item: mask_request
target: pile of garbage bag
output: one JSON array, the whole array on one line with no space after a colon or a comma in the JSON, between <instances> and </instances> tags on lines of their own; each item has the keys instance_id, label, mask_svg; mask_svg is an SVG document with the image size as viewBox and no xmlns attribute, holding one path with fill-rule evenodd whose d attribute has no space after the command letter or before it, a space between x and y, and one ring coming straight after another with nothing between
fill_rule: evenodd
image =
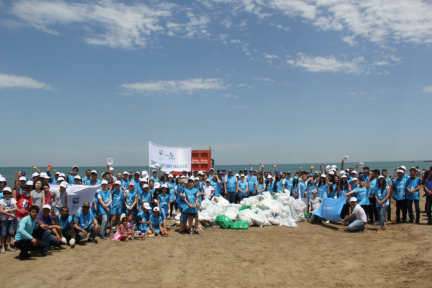
<instances>
[{"instance_id":1,"label":"pile of garbage bag","mask_svg":"<svg viewBox=\"0 0 432 288\"><path fill-rule=\"evenodd\" d=\"M305 221L305 213L307 206L299 199L295 199L288 193L277 193L263 192L263 195L254 196L245 198L238 204L230 204L224 197L214 197L210 200L203 200L201 204L202 209L198 213L199 221L205 226L220 226L225 229L230 228L227 222L222 227L221 222L215 219L220 215L224 215L233 222L243 221L243 228L245 225L262 227L271 225L293 227L299 227L295 222ZM179 225L180 213L174 218Z\"/></svg>"}]
</instances>

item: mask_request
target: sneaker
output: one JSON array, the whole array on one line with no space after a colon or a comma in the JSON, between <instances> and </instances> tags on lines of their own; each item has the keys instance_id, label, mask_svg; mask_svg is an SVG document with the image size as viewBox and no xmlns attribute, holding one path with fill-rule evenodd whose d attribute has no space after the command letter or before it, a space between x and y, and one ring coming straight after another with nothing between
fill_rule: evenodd
<instances>
[{"instance_id":1,"label":"sneaker","mask_svg":"<svg viewBox=\"0 0 432 288\"><path fill-rule=\"evenodd\" d=\"M19 259L22 260L24 260L30 258L30 256L27 251L26 253L21 252L19 255Z\"/></svg>"},{"instance_id":2,"label":"sneaker","mask_svg":"<svg viewBox=\"0 0 432 288\"><path fill-rule=\"evenodd\" d=\"M377 222L373 223L374 226L380 225L379 224L378 220Z\"/></svg>"},{"instance_id":3,"label":"sneaker","mask_svg":"<svg viewBox=\"0 0 432 288\"><path fill-rule=\"evenodd\" d=\"M382 228L378 228L378 229L377 233L381 233L382 232Z\"/></svg>"},{"instance_id":4,"label":"sneaker","mask_svg":"<svg viewBox=\"0 0 432 288\"><path fill-rule=\"evenodd\" d=\"M382 229L382 231L385 231L386 229L385 225Z\"/></svg>"},{"instance_id":5,"label":"sneaker","mask_svg":"<svg viewBox=\"0 0 432 288\"><path fill-rule=\"evenodd\" d=\"M44 256L48 256L53 254L52 253L44 251L41 251L40 254Z\"/></svg>"},{"instance_id":6,"label":"sneaker","mask_svg":"<svg viewBox=\"0 0 432 288\"><path fill-rule=\"evenodd\" d=\"M327 224L331 222L328 220L324 222Z\"/></svg>"},{"instance_id":7,"label":"sneaker","mask_svg":"<svg viewBox=\"0 0 432 288\"><path fill-rule=\"evenodd\" d=\"M5 250L12 252L13 252L17 251L13 248L10 247Z\"/></svg>"},{"instance_id":8,"label":"sneaker","mask_svg":"<svg viewBox=\"0 0 432 288\"><path fill-rule=\"evenodd\" d=\"M105 236L100 236L100 239L103 240L107 240L107 237Z\"/></svg>"},{"instance_id":9,"label":"sneaker","mask_svg":"<svg viewBox=\"0 0 432 288\"><path fill-rule=\"evenodd\" d=\"M155 237L155 234L151 234L146 236L149 238L151 238Z\"/></svg>"},{"instance_id":10,"label":"sneaker","mask_svg":"<svg viewBox=\"0 0 432 288\"><path fill-rule=\"evenodd\" d=\"M0 251L1 254L5 253L5 249L3 248L1 248Z\"/></svg>"}]
</instances>

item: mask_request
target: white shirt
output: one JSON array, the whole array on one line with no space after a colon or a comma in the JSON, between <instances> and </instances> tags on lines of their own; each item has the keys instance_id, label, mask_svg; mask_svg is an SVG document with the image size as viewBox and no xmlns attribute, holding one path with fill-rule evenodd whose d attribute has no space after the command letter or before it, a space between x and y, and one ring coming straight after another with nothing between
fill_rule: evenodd
<instances>
[{"instance_id":1,"label":"white shirt","mask_svg":"<svg viewBox=\"0 0 432 288\"><path fill-rule=\"evenodd\" d=\"M5 212L8 210L14 209L14 205L18 202L13 198L9 198L11 199L7 200L4 198L0 200L0 204ZM1 220L3 221L8 220L13 220L14 218L7 216L6 216L2 214L1 216ZM13 214L15 214L15 212L10 212Z\"/></svg>"},{"instance_id":2,"label":"white shirt","mask_svg":"<svg viewBox=\"0 0 432 288\"><path fill-rule=\"evenodd\" d=\"M204 195L204 199L210 199L210 197L212 193L213 190L214 192L214 188L211 186L204 186L203 189Z\"/></svg>"},{"instance_id":3,"label":"white shirt","mask_svg":"<svg viewBox=\"0 0 432 288\"><path fill-rule=\"evenodd\" d=\"M353 210L353 214L354 213L357 220L361 220L365 223L367 223L367 219L366 214L364 210L360 205L356 204L356 205Z\"/></svg>"}]
</instances>

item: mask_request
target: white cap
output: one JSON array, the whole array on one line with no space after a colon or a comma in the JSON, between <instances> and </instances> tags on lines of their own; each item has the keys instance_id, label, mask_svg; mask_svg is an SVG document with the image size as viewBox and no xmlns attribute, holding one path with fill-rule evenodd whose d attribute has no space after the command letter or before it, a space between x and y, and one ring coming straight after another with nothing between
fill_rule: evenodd
<instances>
[{"instance_id":1,"label":"white cap","mask_svg":"<svg viewBox=\"0 0 432 288\"><path fill-rule=\"evenodd\" d=\"M379 179L385 179L384 176L383 177L382 175L377 178Z\"/></svg>"},{"instance_id":2,"label":"white cap","mask_svg":"<svg viewBox=\"0 0 432 288\"><path fill-rule=\"evenodd\" d=\"M239 174L235 174L236 177L240 177L240 175Z\"/></svg>"},{"instance_id":3,"label":"white cap","mask_svg":"<svg viewBox=\"0 0 432 288\"><path fill-rule=\"evenodd\" d=\"M46 174L48 173L43 172L41 173L40 173L39 177L42 178L51 178Z\"/></svg>"},{"instance_id":4,"label":"white cap","mask_svg":"<svg viewBox=\"0 0 432 288\"><path fill-rule=\"evenodd\" d=\"M267 176L268 179L272 179L273 177L270 175ZM237 173L237 175L238 175L238 174Z\"/></svg>"},{"instance_id":5,"label":"white cap","mask_svg":"<svg viewBox=\"0 0 432 288\"><path fill-rule=\"evenodd\" d=\"M357 203L357 198L356 197L352 197L351 196L350 201L356 201Z\"/></svg>"},{"instance_id":6,"label":"white cap","mask_svg":"<svg viewBox=\"0 0 432 288\"><path fill-rule=\"evenodd\" d=\"M102 180L101 183L101 185L106 184L108 184L108 181L106 180Z\"/></svg>"},{"instance_id":7,"label":"white cap","mask_svg":"<svg viewBox=\"0 0 432 288\"><path fill-rule=\"evenodd\" d=\"M80 179L81 181L81 177L78 175L77 175L73 177L75 178L73 179Z\"/></svg>"},{"instance_id":8,"label":"white cap","mask_svg":"<svg viewBox=\"0 0 432 288\"><path fill-rule=\"evenodd\" d=\"M353 179L352 177L352 181L358 181L358 178L354 177Z\"/></svg>"},{"instance_id":9,"label":"white cap","mask_svg":"<svg viewBox=\"0 0 432 288\"><path fill-rule=\"evenodd\" d=\"M61 177L65 177L65 174L64 173L60 173L59 176Z\"/></svg>"},{"instance_id":10,"label":"white cap","mask_svg":"<svg viewBox=\"0 0 432 288\"><path fill-rule=\"evenodd\" d=\"M51 210L51 206L49 204L45 204L42 209L47 209Z\"/></svg>"},{"instance_id":11,"label":"white cap","mask_svg":"<svg viewBox=\"0 0 432 288\"><path fill-rule=\"evenodd\" d=\"M173 176L174 175L170 174L169 173L168 178L173 178Z\"/></svg>"},{"instance_id":12,"label":"white cap","mask_svg":"<svg viewBox=\"0 0 432 288\"><path fill-rule=\"evenodd\" d=\"M58 176L57 181L63 181L66 180L62 177L59 177Z\"/></svg>"},{"instance_id":13,"label":"white cap","mask_svg":"<svg viewBox=\"0 0 432 288\"><path fill-rule=\"evenodd\" d=\"M325 174L321 174L320 178L321 177L326 178L326 175Z\"/></svg>"},{"instance_id":14,"label":"white cap","mask_svg":"<svg viewBox=\"0 0 432 288\"><path fill-rule=\"evenodd\" d=\"M27 180L26 177L22 176L19 178L19 181L26 181ZM0 179L0 181L6 181L6 179L2 177L4 180Z\"/></svg>"},{"instance_id":15,"label":"white cap","mask_svg":"<svg viewBox=\"0 0 432 288\"><path fill-rule=\"evenodd\" d=\"M110 171L114 171L114 168L112 167L109 168Z\"/></svg>"},{"instance_id":16,"label":"white cap","mask_svg":"<svg viewBox=\"0 0 432 288\"><path fill-rule=\"evenodd\" d=\"M71 167L73 168L71 169L77 168L78 169L80 168L76 165L75 165Z\"/></svg>"},{"instance_id":17,"label":"white cap","mask_svg":"<svg viewBox=\"0 0 432 288\"><path fill-rule=\"evenodd\" d=\"M124 171L123 174L124 175L128 175L131 174L127 171Z\"/></svg>"},{"instance_id":18,"label":"white cap","mask_svg":"<svg viewBox=\"0 0 432 288\"><path fill-rule=\"evenodd\" d=\"M404 166L400 166L400 168L406 171L406 167Z\"/></svg>"},{"instance_id":19,"label":"white cap","mask_svg":"<svg viewBox=\"0 0 432 288\"><path fill-rule=\"evenodd\" d=\"M335 170L337 169L337 166L336 165L332 165L331 168Z\"/></svg>"},{"instance_id":20,"label":"white cap","mask_svg":"<svg viewBox=\"0 0 432 288\"><path fill-rule=\"evenodd\" d=\"M345 175L346 173L346 172L342 170L340 173L340 175Z\"/></svg>"},{"instance_id":21,"label":"white cap","mask_svg":"<svg viewBox=\"0 0 432 288\"><path fill-rule=\"evenodd\" d=\"M166 183L162 185L161 184L161 188L168 188L168 187Z\"/></svg>"},{"instance_id":22,"label":"white cap","mask_svg":"<svg viewBox=\"0 0 432 288\"><path fill-rule=\"evenodd\" d=\"M96 170L92 170L91 173L92 174L93 173L97 174L97 171Z\"/></svg>"},{"instance_id":23,"label":"white cap","mask_svg":"<svg viewBox=\"0 0 432 288\"><path fill-rule=\"evenodd\" d=\"M186 178L186 177L182 175L181 178Z\"/></svg>"},{"instance_id":24,"label":"white cap","mask_svg":"<svg viewBox=\"0 0 432 288\"><path fill-rule=\"evenodd\" d=\"M33 185L33 181L28 181L27 180L26 185L31 186Z\"/></svg>"},{"instance_id":25,"label":"white cap","mask_svg":"<svg viewBox=\"0 0 432 288\"><path fill-rule=\"evenodd\" d=\"M115 185L121 185L121 182L117 180L116 182L115 180Z\"/></svg>"},{"instance_id":26,"label":"white cap","mask_svg":"<svg viewBox=\"0 0 432 288\"><path fill-rule=\"evenodd\" d=\"M154 207L153 211L156 212L156 211L160 211L159 207Z\"/></svg>"},{"instance_id":27,"label":"white cap","mask_svg":"<svg viewBox=\"0 0 432 288\"><path fill-rule=\"evenodd\" d=\"M144 184L143 186L143 190L145 188L149 188L148 184Z\"/></svg>"},{"instance_id":28,"label":"white cap","mask_svg":"<svg viewBox=\"0 0 432 288\"><path fill-rule=\"evenodd\" d=\"M354 170L350 173L352 174L356 174L357 175L358 174L357 171Z\"/></svg>"},{"instance_id":29,"label":"white cap","mask_svg":"<svg viewBox=\"0 0 432 288\"><path fill-rule=\"evenodd\" d=\"M176 175L175 179L176 177L176 179L180 177L179 175Z\"/></svg>"},{"instance_id":30,"label":"white cap","mask_svg":"<svg viewBox=\"0 0 432 288\"><path fill-rule=\"evenodd\" d=\"M5 191L12 192L11 188L10 187L6 187L3 189L3 193Z\"/></svg>"},{"instance_id":31,"label":"white cap","mask_svg":"<svg viewBox=\"0 0 432 288\"><path fill-rule=\"evenodd\" d=\"M402 170L397 170L396 173L404 173L404 171Z\"/></svg>"},{"instance_id":32,"label":"white cap","mask_svg":"<svg viewBox=\"0 0 432 288\"><path fill-rule=\"evenodd\" d=\"M144 203L143 206L145 209L150 210L151 208L149 203Z\"/></svg>"},{"instance_id":33,"label":"white cap","mask_svg":"<svg viewBox=\"0 0 432 288\"><path fill-rule=\"evenodd\" d=\"M143 176L141 177L148 176L148 172L146 171L142 171L141 175Z\"/></svg>"},{"instance_id":34,"label":"white cap","mask_svg":"<svg viewBox=\"0 0 432 288\"><path fill-rule=\"evenodd\" d=\"M344 175L340 178L342 179L343 178L348 178L346 177L348 176Z\"/></svg>"},{"instance_id":35,"label":"white cap","mask_svg":"<svg viewBox=\"0 0 432 288\"><path fill-rule=\"evenodd\" d=\"M210 182L209 178L208 180L207 178L206 182Z\"/></svg>"},{"instance_id":36,"label":"white cap","mask_svg":"<svg viewBox=\"0 0 432 288\"><path fill-rule=\"evenodd\" d=\"M244 174L241 174L240 177L245 177Z\"/></svg>"},{"instance_id":37,"label":"white cap","mask_svg":"<svg viewBox=\"0 0 432 288\"><path fill-rule=\"evenodd\" d=\"M199 170L198 175L200 175L204 174L201 170L200 172Z\"/></svg>"},{"instance_id":38,"label":"white cap","mask_svg":"<svg viewBox=\"0 0 432 288\"><path fill-rule=\"evenodd\" d=\"M158 182L154 183L154 188L160 188L160 184L161 183Z\"/></svg>"},{"instance_id":39,"label":"white cap","mask_svg":"<svg viewBox=\"0 0 432 288\"><path fill-rule=\"evenodd\" d=\"M39 176L39 173L38 172L34 172L33 174L32 172L32 178L35 177Z\"/></svg>"},{"instance_id":40,"label":"white cap","mask_svg":"<svg viewBox=\"0 0 432 288\"><path fill-rule=\"evenodd\" d=\"M152 174L154 172L157 172L157 170L152 170Z\"/></svg>"},{"instance_id":41,"label":"white cap","mask_svg":"<svg viewBox=\"0 0 432 288\"><path fill-rule=\"evenodd\" d=\"M6 178L5 178L1 176L0 177L0 182L6 182ZM21 178L20 176L20 181L22 177L23 179L23 175ZM25 178L25 177L24 176L24 178Z\"/></svg>"},{"instance_id":42,"label":"white cap","mask_svg":"<svg viewBox=\"0 0 432 288\"><path fill-rule=\"evenodd\" d=\"M68 184L67 182L63 181L60 185L60 187L62 187L67 188Z\"/></svg>"},{"instance_id":43,"label":"white cap","mask_svg":"<svg viewBox=\"0 0 432 288\"><path fill-rule=\"evenodd\" d=\"M331 171L330 170L329 175L334 175L334 173L335 172Z\"/></svg>"},{"instance_id":44,"label":"white cap","mask_svg":"<svg viewBox=\"0 0 432 288\"><path fill-rule=\"evenodd\" d=\"M55 171L55 175L60 175L60 172L58 170L56 173Z\"/></svg>"}]
</instances>

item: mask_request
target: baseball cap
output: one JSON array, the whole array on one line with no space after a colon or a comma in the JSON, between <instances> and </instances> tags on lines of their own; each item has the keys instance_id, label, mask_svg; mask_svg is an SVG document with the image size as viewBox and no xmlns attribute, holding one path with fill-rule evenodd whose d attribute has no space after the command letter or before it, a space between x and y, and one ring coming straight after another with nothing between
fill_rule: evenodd
<instances>
[{"instance_id":1,"label":"baseball cap","mask_svg":"<svg viewBox=\"0 0 432 288\"><path fill-rule=\"evenodd\" d=\"M396 171L396 173L404 173L404 171L399 169L399 170Z\"/></svg>"},{"instance_id":2,"label":"baseball cap","mask_svg":"<svg viewBox=\"0 0 432 288\"><path fill-rule=\"evenodd\" d=\"M153 211L155 212L160 211L159 207L154 207Z\"/></svg>"},{"instance_id":3,"label":"baseball cap","mask_svg":"<svg viewBox=\"0 0 432 288\"><path fill-rule=\"evenodd\" d=\"M225 167L224 169L223 167L222 171L226 171Z\"/></svg>"},{"instance_id":4,"label":"baseball cap","mask_svg":"<svg viewBox=\"0 0 432 288\"><path fill-rule=\"evenodd\" d=\"M97 174L97 171L96 170L92 170L91 173L92 174Z\"/></svg>"},{"instance_id":5,"label":"baseball cap","mask_svg":"<svg viewBox=\"0 0 432 288\"><path fill-rule=\"evenodd\" d=\"M310 177L313 177L315 175L313 174L309 174Z\"/></svg>"},{"instance_id":6,"label":"baseball cap","mask_svg":"<svg viewBox=\"0 0 432 288\"><path fill-rule=\"evenodd\" d=\"M214 168L211 168L209 169L214 171Z\"/></svg>"},{"instance_id":7,"label":"baseball cap","mask_svg":"<svg viewBox=\"0 0 432 288\"><path fill-rule=\"evenodd\" d=\"M75 165L71 167L73 168L71 169L77 168L78 169L80 168L76 165Z\"/></svg>"},{"instance_id":8,"label":"baseball cap","mask_svg":"<svg viewBox=\"0 0 432 288\"><path fill-rule=\"evenodd\" d=\"M169 173L168 178L173 178L173 176L174 175L170 174Z\"/></svg>"},{"instance_id":9,"label":"baseball cap","mask_svg":"<svg viewBox=\"0 0 432 288\"><path fill-rule=\"evenodd\" d=\"M377 178L379 179L384 179L384 175L383 177L382 175Z\"/></svg>"},{"instance_id":10,"label":"baseball cap","mask_svg":"<svg viewBox=\"0 0 432 288\"><path fill-rule=\"evenodd\" d=\"M7 191L11 193L12 191L10 187L5 187L3 190L3 192Z\"/></svg>"},{"instance_id":11,"label":"baseball cap","mask_svg":"<svg viewBox=\"0 0 432 288\"><path fill-rule=\"evenodd\" d=\"M22 175L19 179L19 181L26 181L27 179L23 176ZM6 181L6 179L2 177L2 179L0 179L0 181Z\"/></svg>"},{"instance_id":12,"label":"baseball cap","mask_svg":"<svg viewBox=\"0 0 432 288\"><path fill-rule=\"evenodd\" d=\"M67 188L68 184L67 182L63 181L60 185L61 187L66 188Z\"/></svg>"},{"instance_id":13,"label":"baseball cap","mask_svg":"<svg viewBox=\"0 0 432 288\"><path fill-rule=\"evenodd\" d=\"M208 180L207 178L206 182L210 182L209 178Z\"/></svg>"},{"instance_id":14,"label":"baseball cap","mask_svg":"<svg viewBox=\"0 0 432 288\"><path fill-rule=\"evenodd\" d=\"M254 170L252 169L250 169L249 172L254 172Z\"/></svg>"},{"instance_id":15,"label":"baseball cap","mask_svg":"<svg viewBox=\"0 0 432 288\"><path fill-rule=\"evenodd\" d=\"M58 176L57 181L63 181L66 180L62 177L59 177Z\"/></svg>"},{"instance_id":16,"label":"baseball cap","mask_svg":"<svg viewBox=\"0 0 432 288\"><path fill-rule=\"evenodd\" d=\"M340 178L342 179L343 178L348 178L346 177L348 176L344 175Z\"/></svg>"},{"instance_id":17,"label":"baseball cap","mask_svg":"<svg viewBox=\"0 0 432 288\"><path fill-rule=\"evenodd\" d=\"M136 174L140 175L141 173L139 171L135 171L134 174Z\"/></svg>"},{"instance_id":18,"label":"baseball cap","mask_svg":"<svg viewBox=\"0 0 432 288\"><path fill-rule=\"evenodd\" d=\"M149 188L148 184L144 184L143 186L143 190L145 188Z\"/></svg>"},{"instance_id":19,"label":"baseball cap","mask_svg":"<svg viewBox=\"0 0 432 288\"><path fill-rule=\"evenodd\" d=\"M357 175L358 174L357 171L354 170L350 173L352 174L356 174Z\"/></svg>"},{"instance_id":20,"label":"baseball cap","mask_svg":"<svg viewBox=\"0 0 432 288\"><path fill-rule=\"evenodd\" d=\"M154 183L154 188L160 188L160 186L161 186L159 182L155 182L157 183Z\"/></svg>"},{"instance_id":21,"label":"baseball cap","mask_svg":"<svg viewBox=\"0 0 432 288\"><path fill-rule=\"evenodd\" d=\"M352 197L351 196L350 201L354 201L357 202L357 198L356 197Z\"/></svg>"},{"instance_id":22,"label":"baseball cap","mask_svg":"<svg viewBox=\"0 0 432 288\"><path fill-rule=\"evenodd\" d=\"M358 181L358 178L354 177L353 179L352 177L352 181Z\"/></svg>"},{"instance_id":23,"label":"baseball cap","mask_svg":"<svg viewBox=\"0 0 432 288\"><path fill-rule=\"evenodd\" d=\"M326 178L326 175L325 174L321 174L320 178L321 177Z\"/></svg>"},{"instance_id":24,"label":"baseball cap","mask_svg":"<svg viewBox=\"0 0 432 288\"><path fill-rule=\"evenodd\" d=\"M219 174L223 174L220 170L218 173Z\"/></svg>"},{"instance_id":25,"label":"baseball cap","mask_svg":"<svg viewBox=\"0 0 432 288\"><path fill-rule=\"evenodd\" d=\"M400 166L400 168L406 171L406 167L404 166Z\"/></svg>"},{"instance_id":26,"label":"baseball cap","mask_svg":"<svg viewBox=\"0 0 432 288\"><path fill-rule=\"evenodd\" d=\"M331 171L330 170L329 175L334 175L334 173L335 172Z\"/></svg>"},{"instance_id":27,"label":"baseball cap","mask_svg":"<svg viewBox=\"0 0 432 288\"><path fill-rule=\"evenodd\" d=\"M124 175L128 175L131 174L127 171L124 171L123 174Z\"/></svg>"},{"instance_id":28,"label":"baseball cap","mask_svg":"<svg viewBox=\"0 0 432 288\"><path fill-rule=\"evenodd\" d=\"M73 179L77 179L81 180L81 177L78 175L77 175L73 177L75 178Z\"/></svg>"},{"instance_id":29,"label":"baseball cap","mask_svg":"<svg viewBox=\"0 0 432 288\"><path fill-rule=\"evenodd\" d=\"M101 185L106 184L108 184L108 181L104 180L102 180L101 183Z\"/></svg>"},{"instance_id":30,"label":"baseball cap","mask_svg":"<svg viewBox=\"0 0 432 288\"><path fill-rule=\"evenodd\" d=\"M39 176L39 173L37 172L32 173L32 177L31 175L32 178L35 177Z\"/></svg>"},{"instance_id":31,"label":"baseball cap","mask_svg":"<svg viewBox=\"0 0 432 288\"><path fill-rule=\"evenodd\" d=\"M299 178L300 177L296 176L293 178L298 180Z\"/></svg>"},{"instance_id":32,"label":"baseball cap","mask_svg":"<svg viewBox=\"0 0 432 288\"><path fill-rule=\"evenodd\" d=\"M240 175L239 174L235 174L236 177L240 177Z\"/></svg>"},{"instance_id":33,"label":"baseball cap","mask_svg":"<svg viewBox=\"0 0 432 288\"><path fill-rule=\"evenodd\" d=\"M233 170L231 169L229 169L228 172L233 172Z\"/></svg>"},{"instance_id":34,"label":"baseball cap","mask_svg":"<svg viewBox=\"0 0 432 288\"><path fill-rule=\"evenodd\" d=\"M26 185L31 186L33 185L33 181L28 181L27 180Z\"/></svg>"},{"instance_id":35,"label":"baseball cap","mask_svg":"<svg viewBox=\"0 0 432 288\"><path fill-rule=\"evenodd\" d=\"M64 173L60 173L59 176L61 177L65 177L65 174Z\"/></svg>"},{"instance_id":36,"label":"baseball cap","mask_svg":"<svg viewBox=\"0 0 432 288\"><path fill-rule=\"evenodd\" d=\"M268 179L271 179L274 178L270 175L267 176Z\"/></svg>"},{"instance_id":37,"label":"baseball cap","mask_svg":"<svg viewBox=\"0 0 432 288\"><path fill-rule=\"evenodd\" d=\"M114 168L112 167L108 168L111 170L109 171L114 171Z\"/></svg>"},{"instance_id":38,"label":"baseball cap","mask_svg":"<svg viewBox=\"0 0 432 288\"><path fill-rule=\"evenodd\" d=\"M45 204L42 208L43 209L47 209L51 210L51 206L49 204Z\"/></svg>"},{"instance_id":39,"label":"baseball cap","mask_svg":"<svg viewBox=\"0 0 432 288\"><path fill-rule=\"evenodd\" d=\"M88 202L84 202L82 206L83 207L90 207L90 203Z\"/></svg>"},{"instance_id":40,"label":"baseball cap","mask_svg":"<svg viewBox=\"0 0 432 288\"><path fill-rule=\"evenodd\" d=\"M134 182L131 182L127 185L130 186L135 186Z\"/></svg>"},{"instance_id":41,"label":"baseball cap","mask_svg":"<svg viewBox=\"0 0 432 288\"><path fill-rule=\"evenodd\" d=\"M162 188L168 188L167 184L166 183L160 186Z\"/></svg>"},{"instance_id":42,"label":"baseball cap","mask_svg":"<svg viewBox=\"0 0 432 288\"><path fill-rule=\"evenodd\" d=\"M56 171L58 172L55 172L55 175L60 175L60 172Z\"/></svg>"},{"instance_id":43,"label":"baseball cap","mask_svg":"<svg viewBox=\"0 0 432 288\"><path fill-rule=\"evenodd\" d=\"M149 203L144 203L143 207L148 210L152 209L151 208Z\"/></svg>"},{"instance_id":44,"label":"baseball cap","mask_svg":"<svg viewBox=\"0 0 432 288\"><path fill-rule=\"evenodd\" d=\"M287 174L292 174L291 171L287 171Z\"/></svg>"},{"instance_id":45,"label":"baseball cap","mask_svg":"<svg viewBox=\"0 0 432 288\"><path fill-rule=\"evenodd\" d=\"M121 185L121 182L117 180L116 182L115 180L115 185Z\"/></svg>"},{"instance_id":46,"label":"baseball cap","mask_svg":"<svg viewBox=\"0 0 432 288\"><path fill-rule=\"evenodd\" d=\"M6 182L6 178L2 177L2 176L0 176L0 182ZM20 177L20 180L21 180L21 178L23 178L23 177ZM24 178L25 178L25 177Z\"/></svg>"}]
</instances>

